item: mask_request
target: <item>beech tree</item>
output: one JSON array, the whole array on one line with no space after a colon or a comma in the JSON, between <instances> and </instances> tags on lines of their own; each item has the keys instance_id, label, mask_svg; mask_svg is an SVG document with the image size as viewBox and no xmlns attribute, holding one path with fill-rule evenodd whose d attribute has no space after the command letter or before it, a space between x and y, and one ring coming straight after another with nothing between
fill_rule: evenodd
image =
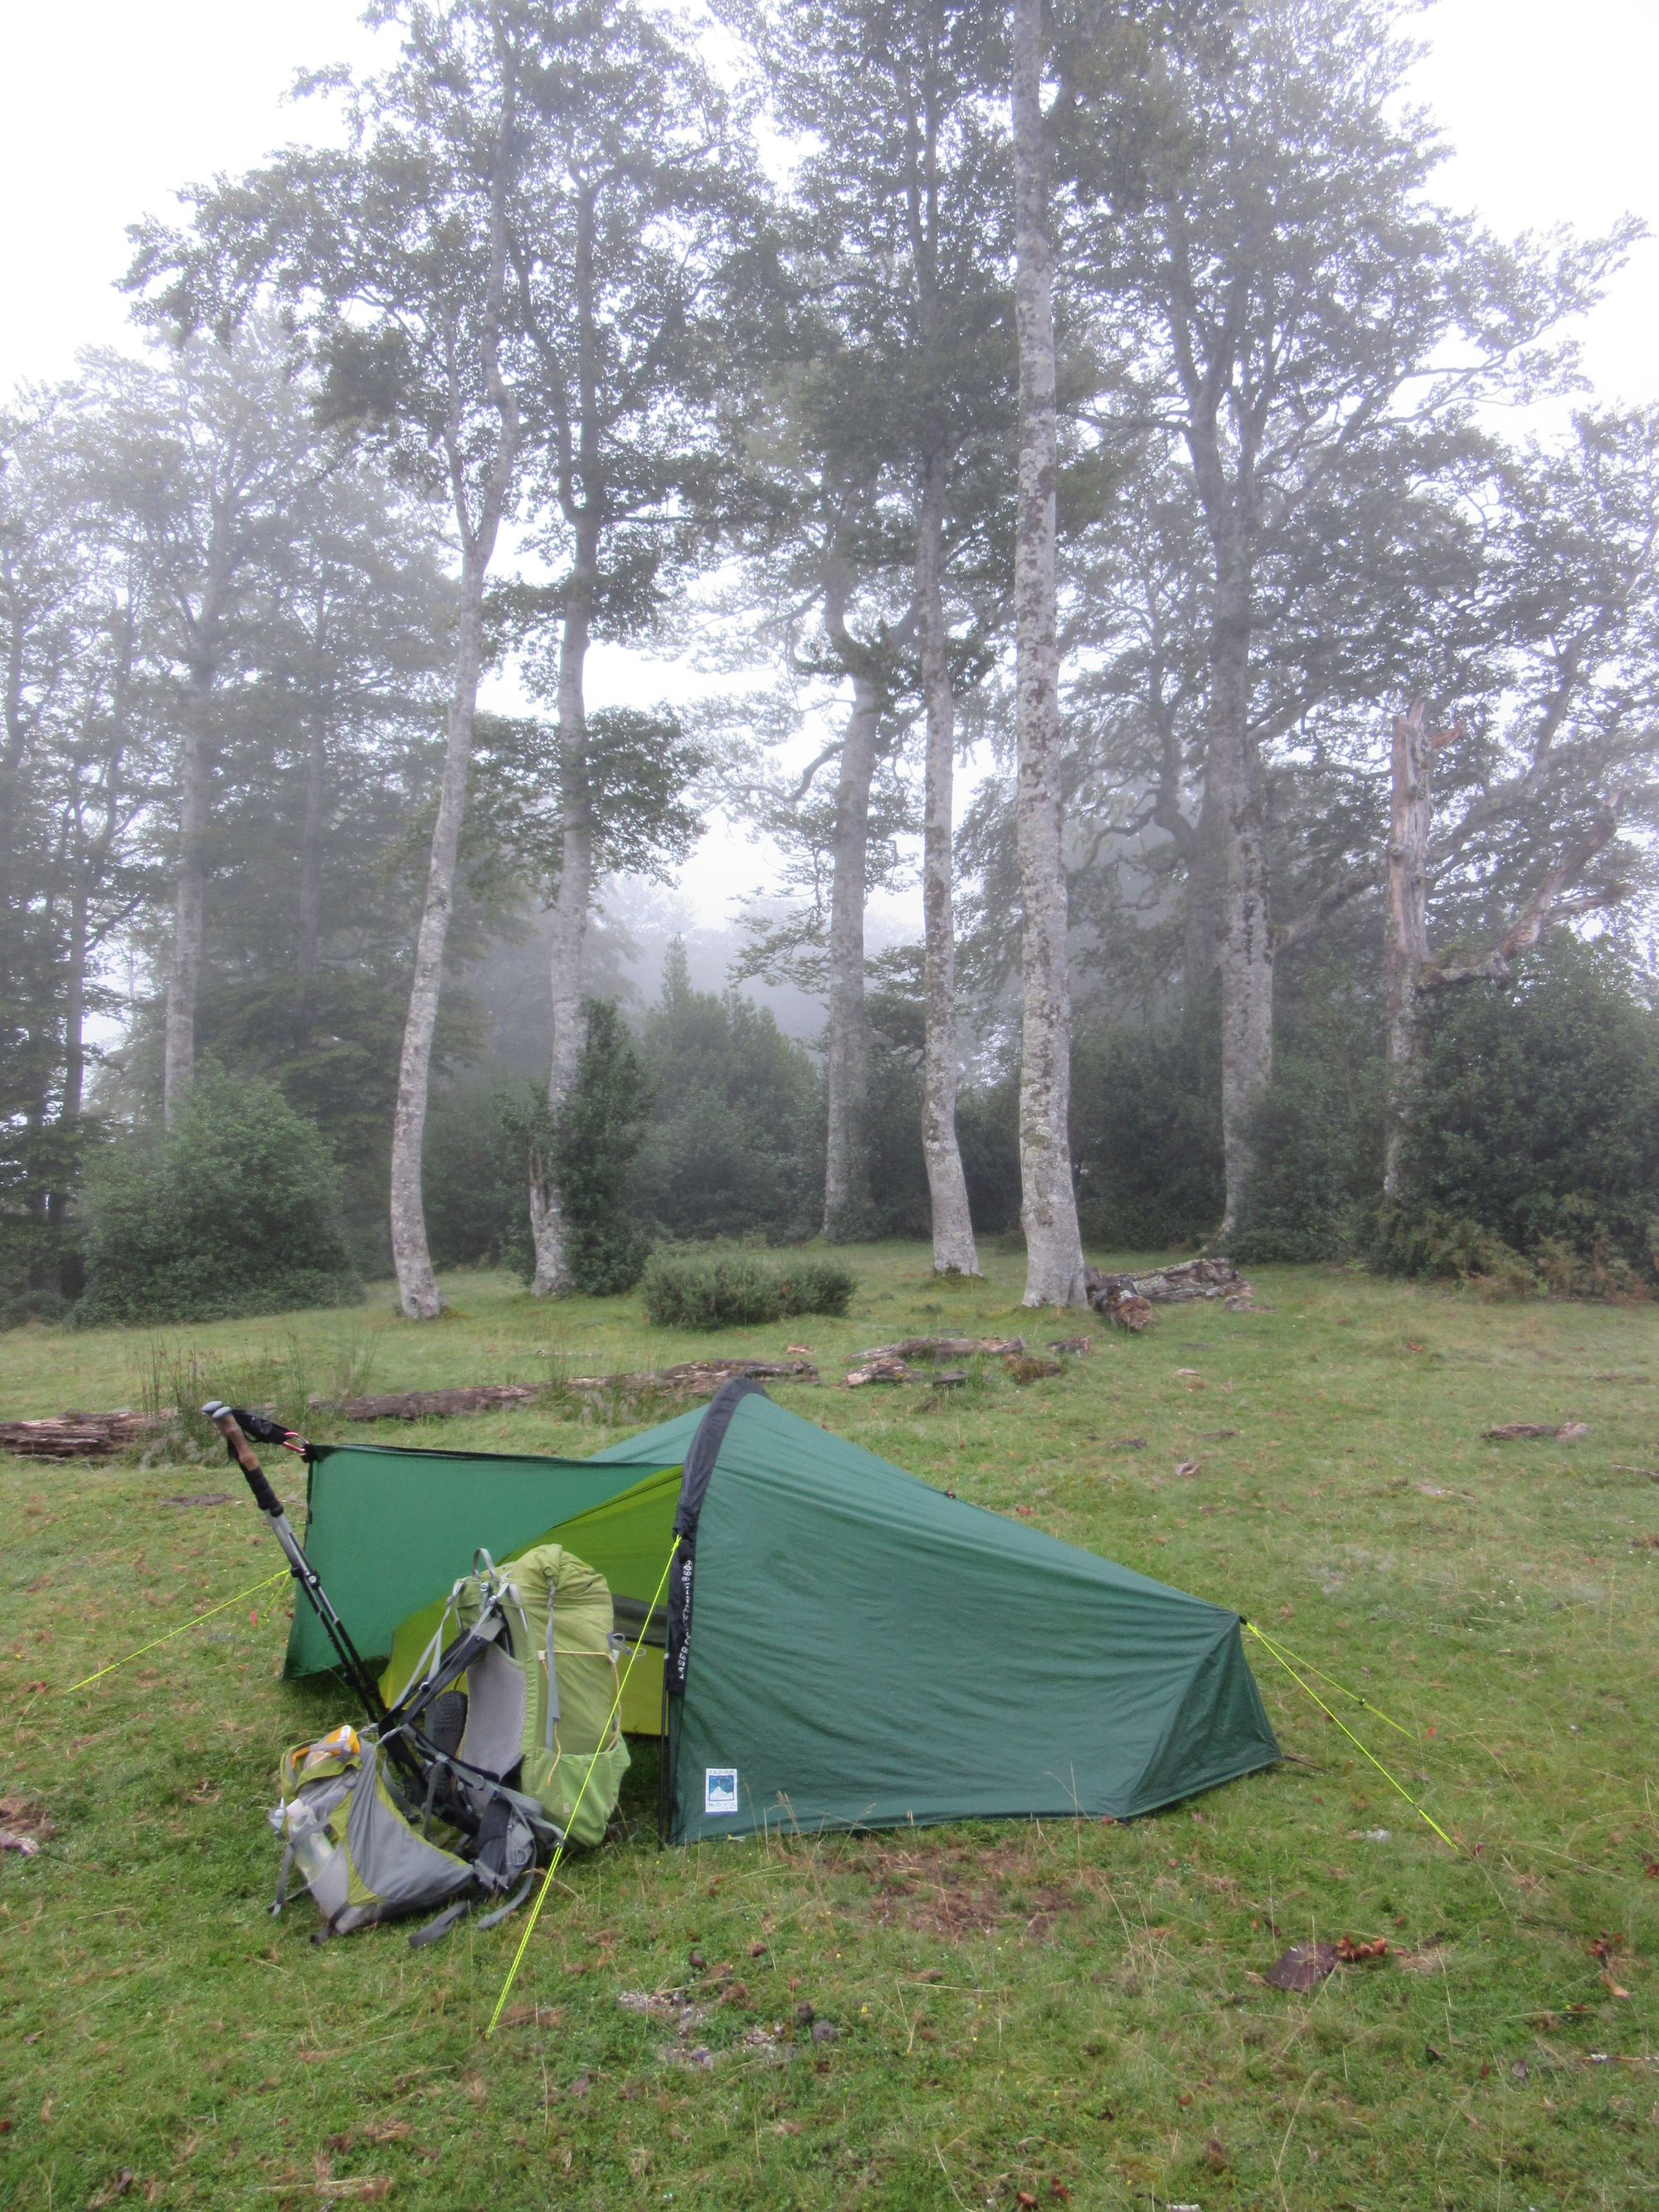
<instances>
[{"instance_id":1,"label":"beech tree","mask_svg":"<svg viewBox=\"0 0 1659 2212\"><path fill-rule=\"evenodd\" d=\"M502 525L513 507L520 477L521 402L510 355L510 222L522 181L528 137L521 115L523 12L504 0L408 1L402 56L385 75L352 88L336 77L317 82L350 92L351 143L339 153L294 149L245 179L196 192L194 229L180 238L151 227L141 232L131 283L152 293L155 313L189 324L209 313L233 314L269 285L299 309L324 376L326 412L379 436L414 477L447 491L460 556L446 748L401 1059L391 1161L391 1238L403 1312L410 1319L434 1319L443 1308L427 1243L421 1195L421 1157L436 1021L484 650L484 596Z\"/></svg>"},{"instance_id":2,"label":"beech tree","mask_svg":"<svg viewBox=\"0 0 1659 2212\"><path fill-rule=\"evenodd\" d=\"M1161 428L1182 455L1204 521L1208 603L1205 789L1215 809L1221 875L1219 961L1227 1228L1235 1219L1250 1168L1249 1121L1272 1074L1273 954L1261 736L1252 718L1265 564L1335 475L1398 435L1401 420L1439 421L1500 387L1535 392L1560 372L1547 334L1593 301L1625 238L1554 252L1500 245L1430 199L1426 186L1442 149L1425 117L1402 104L1410 51L1397 36L1395 0L1267 0L1245 13L1176 12L1158 37L1137 43L1132 80L1121 40L1079 40L1066 57L1075 96L1067 110L1066 155L1077 199L1085 279L1127 327L1120 349L1130 394L1103 411L1125 433Z\"/></svg>"},{"instance_id":3,"label":"beech tree","mask_svg":"<svg viewBox=\"0 0 1659 2212\"><path fill-rule=\"evenodd\" d=\"M1027 1247L1026 1305L1081 1304L1084 1267L1072 1170L1068 1122L1071 1036L1066 884L1062 855L1056 549L1057 445L1053 254L1048 224L1048 152L1042 96L1044 52L1042 0L1013 0L1012 95L1019 390L1018 480L1014 582L1018 766L1017 799L1022 940L1020 1135L1023 1223Z\"/></svg>"},{"instance_id":4,"label":"beech tree","mask_svg":"<svg viewBox=\"0 0 1659 2212\"><path fill-rule=\"evenodd\" d=\"M924 943L923 1127L937 1270L978 1272L954 1119L958 1065L952 853L957 689L984 672L989 634L1001 611L1012 367L1008 340L1006 155L988 97L1005 66L1006 27L997 9L912 0L906 5L828 13L807 3L741 10L777 120L808 147L793 179L792 269L809 310L798 323L800 363L775 391L775 484L785 489L769 516L768 549L788 542L793 602L782 623L793 657L814 672L837 672L852 692L844 730L819 756L787 803L800 806L823 769L836 772L828 833L825 1227L843 1234L867 1212L869 1038L866 1001L865 910L872 885L872 805L878 776L920 708L924 726L922 809Z\"/></svg>"},{"instance_id":5,"label":"beech tree","mask_svg":"<svg viewBox=\"0 0 1659 2212\"><path fill-rule=\"evenodd\" d=\"M1659 409L1579 412L1569 441L1552 448L1532 443L1498 469L1491 561L1495 640L1486 696L1458 702L1461 719L1437 732L1422 696L1393 719L1390 765L1391 821L1383 863L1389 1100L1383 1191L1395 1194L1420 1064L1422 1004L1428 994L1478 981L1506 983L1549 924L1614 906L1653 884L1652 834L1659 810L1654 779L1659 743ZM1443 791L1437 807L1431 784L1437 769Z\"/></svg>"},{"instance_id":6,"label":"beech tree","mask_svg":"<svg viewBox=\"0 0 1659 2212\"><path fill-rule=\"evenodd\" d=\"M148 361L107 352L89 357L99 422L88 459L108 528L147 578L150 647L176 731L171 942L167 951L163 1102L167 1119L175 1117L193 1075L216 784L222 752L234 736L252 667L252 642L281 593L297 534L295 514L330 465L291 351L272 324L257 319L222 343L204 331L156 347Z\"/></svg>"},{"instance_id":7,"label":"beech tree","mask_svg":"<svg viewBox=\"0 0 1659 2212\"><path fill-rule=\"evenodd\" d=\"M106 525L87 451L86 394L74 386L29 394L0 418L0 665L4 724L0 725L0 1272L33 1291L60 1293L73 1287L74 1263L65 1237L80 1171L88 1066L88 1019L115 1005L101 970L104 954L158 885L144 854L145 813L165 785L146 656L149 574L132 548Z\"/></svg>"},{"instance_id":8,"label":"beech tree","mask_svg":"<svg viewBox=\"0 0 1659 2212\"><path fill-rule=\"evenodd\" d=\"M584 672L592 641L639 636L662 614L671 586L705 552L722 513L718 459L727 418L741 402L746 327L751 321L762 200L740 113L684 43L643 9L532 13L524 125L529 149L508 234L515 308L530 363L526 422L543 551L560 572L551 588L517 596L521 611L537 604L556 622L557 653L538 683L557 714L562 813L552 918L550 975L552 1041L546 1100L556 1121L572 1092L588 1019L582 955L603 845L622 831L594 807ZM555 1146L540 1147L528 1197L538 1296L571 1287Z\"/></svg>"}]
</instances>

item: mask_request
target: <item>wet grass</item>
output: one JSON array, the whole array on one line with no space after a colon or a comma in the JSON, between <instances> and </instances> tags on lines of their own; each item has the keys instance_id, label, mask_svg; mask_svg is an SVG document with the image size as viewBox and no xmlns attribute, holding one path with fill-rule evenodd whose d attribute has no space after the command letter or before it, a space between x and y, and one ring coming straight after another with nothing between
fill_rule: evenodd
<instances>
[{"instance_id":1,"label":"wet grass","mask_svg":"<svg viewBox=\"0 0 1659 2212\"><path fill-rule=\"evenodd\" d=\"M23 2207L398 2204L490 2212L523 2206L969 2206L1394 2208L1646 2207L1659 2165L1659 1818L1652 1780L1652 1692L1659 1635L1658 1328L1653 1310L1483 1304L1329 1270L1261 1270L1259 1313L1164 1309L1143 1340L1104 1334L1059 1376L1017 1389L992 1362L956 1392L841 1388L853 1352L920 1331L1073 1334L1017 1316L1019 1262L995 1257L987 1284L935 1285L919 1247L850 1253L861 1285L848 1317L693 1335L647 1328L633 1299L538 1308L501 1277L457 1278L454 1316L423 1330L398 1322L383 1288L362 1310L145 1335L26 1330L0 1339L0 1412L166 1403L186 1383L293 1408L313 1395L540 1379L810 1344L824 1378L780 1401L961 1494L1240 1609L1392 1715L1407 1738L1359 1714L1359 1732L1461 1843L1449 1851L1265 1655L1255 1662L1287 1765L1129 1826L1060 1823L654 1850L649 1748L629 1781L630 1839L573 1864L540 1924L507 2026L482 2039L515 1929L412 1953L391 1929L316 1950L303 1911L265 1917L275 1855L262 1818L280 1747L348 1710L337 1690L278 1680L287 1593L253 1599L74 1698L63 1687L276 1564L242 1492L197 1427L181 1419L141 1465L0 1468L0 1827L48 1823L38 1856L0 1853L0 2198ZM354 1435L582 1454L654 1416L596 1419L556 1392L531 1409ZM1287 1944L1385 1936L1391 1956L1287 1995L1261 1978ZM1581 1443L1483 1443L1492 1422L1587 1422Z\"/></svg>"}]
</instances>

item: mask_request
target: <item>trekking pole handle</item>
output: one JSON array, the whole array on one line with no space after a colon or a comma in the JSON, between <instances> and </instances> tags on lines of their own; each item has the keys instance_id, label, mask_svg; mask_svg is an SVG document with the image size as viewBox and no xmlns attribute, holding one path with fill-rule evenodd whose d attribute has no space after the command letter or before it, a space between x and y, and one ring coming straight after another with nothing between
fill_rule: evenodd
<instances>
[{"instance_id":1,"label":"trekking pole handle","mask_svg":"<svg viewBox=\"0 0 1659 2212\"><path fill-rule=\"evenodd\" d=\"M231 1407L221 1401L213 1401L203 1405L203 1415L212 1422L226 1441L228 1454L239 1466L259 1508L273 1519L282 1515L284 1508L269 1482Z\"/></svg>"}]
</instances>

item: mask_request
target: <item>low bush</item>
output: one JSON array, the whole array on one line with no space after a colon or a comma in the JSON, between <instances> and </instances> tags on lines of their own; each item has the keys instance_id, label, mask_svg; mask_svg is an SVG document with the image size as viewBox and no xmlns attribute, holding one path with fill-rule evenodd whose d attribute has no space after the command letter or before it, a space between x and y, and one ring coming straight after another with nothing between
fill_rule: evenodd
<instances>
[{"instance_id":1,"label":"low bush","mask_svg":"<svg viewBox=\"0 0 1659 2212\"><path fill-rule=\"evenodd\" d=\"M360 1288L340 1224L338 1180L328 1142L268 1082L203 1069L173 1127L112 1142L98 1161L86 1198L86 1291L72 1315L76 1327L192 1321L341 1304L356 1297Z\"/></svg>"},{"instance_id":2,"label":"low bush","mask_svg":"<svg viewBox=\"0 0 1659 2212\"><path fill-rule=\"evenodd\" d=\"M832 1261L804 1257L780 1262L740 1251L663 1254L653 1260L646 1272L642 1288L647 1316L655 1325L693 1329L764 1323L791 1316L814 1314L844 1316L857 1283L848 1269Z\"/></svg>"},{"instance_id":3,"label":"low bush","mask_svg":"<svg viewBox=\"0 0 1659 2212\"><path fill-rule=\"evenodd\" d=\"M10 1297L0 1297L0 1330L7 1330L34 1323L51 1327L65 1322L72 1310L72 1300L52 1288L25 1291Z\"/></svg>"},{"instance_id":4,"label":"low bush","mask_svg":"<svg viewBox=\"0 0 1659 2212\"><path fill-rule=\"evenodd\" d=\"M1468 1216L1452 1216L1431 1209L1414 1210L1391 1201L1379 1209L1367 1256L1381 1273L1458 1281L1492 1297L1526 1297L1538 1289L1540 1281L1528 1261L1488 1229Z\"/></svg>"}]
</instances>

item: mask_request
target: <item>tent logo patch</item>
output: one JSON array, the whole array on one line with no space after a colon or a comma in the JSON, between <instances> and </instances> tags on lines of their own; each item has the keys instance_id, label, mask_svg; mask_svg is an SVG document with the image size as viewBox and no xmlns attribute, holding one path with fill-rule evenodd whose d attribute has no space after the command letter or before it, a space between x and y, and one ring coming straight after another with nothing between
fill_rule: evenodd
<instances>
[{"instance_id":1,"label":"tent logo patch","mask_svg":"<svg viewBox=\"0 0 1659 2212\"><path fill-rule=\"evenodd\" d=\"M738 1770L732 1767L709 1767L705 1770L705 1815L732 1815L738 1813Z\"/></svg>"}]
</instances>

